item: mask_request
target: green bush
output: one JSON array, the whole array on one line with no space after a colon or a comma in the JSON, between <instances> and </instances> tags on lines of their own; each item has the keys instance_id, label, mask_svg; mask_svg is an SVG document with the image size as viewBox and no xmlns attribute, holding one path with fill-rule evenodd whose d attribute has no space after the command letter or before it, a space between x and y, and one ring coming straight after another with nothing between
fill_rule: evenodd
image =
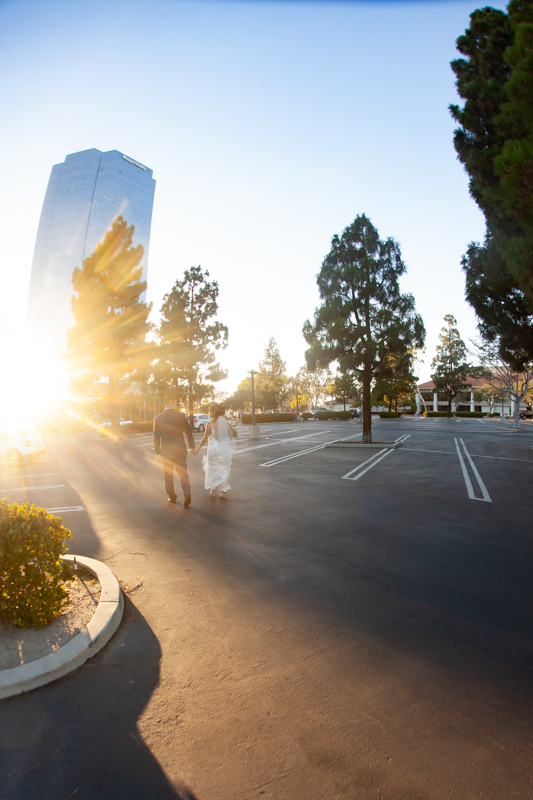
<instances>
[{"instance_id":1,"label":"green bush","mask_svg":"<svg viewBox=\"0 0 533 800\"><path fill-rule=\"evenodd\" d=\"M485 416L491 418L498 417L502 416L500 412L495 412L493 413L489 413L485 414Z\"/></svg>"},{"instance_id":2,"label":"green bush","mask_svg":"<svg viewBox=\"0 0 533 800\"><path fill-rule=\"evenodd\" d=\"M256 424L260 424L276 422L291 422L295 420L295 413L285 413L259 414L256 413L255 418ZM241 423L247 425L252 425L252 414L241 414Z\"/></svg>"},{"instance_id":3,"label":"green bush","mask_svg":"<svg viewBox=\"0 0 533 800\"><path fill-rule=\"evenodd\" d=\"M127 426L125 431L124 429L126 426L122 426L121 433L147 433L153 431L153 421L140 421L138 422L134 422Z\"/></svg>"},{"instance_id":4,"label":"green bush","mask_svg":"<svg viewBox=\"0 0 533 800\"><path fill-rule=\"evenodd\" d=\"M63 526L62 520L47 513L45 509L28 505L9 504L5 498L0 501L0 617L18 627L24 628L32 626L38 629L53 620L68 601L68 595L61 583L72 576L71 566L59 559L67 550L65 540L71 538L71 532Z\"/></svg>"},{"instance_id":5,"label":"green bush","mask_svg":"<svg viewBox=\"0 0 533 800\"><path fill-rule=\"evenodd\" d=\"M327 412L316 412L315 418L319 420L348 420L352 419L350 411L329 411Z\"/></svg>"},{"instance_id":6,"label":"green bush","mask_svg":"<svg viewBox=\"0 0 533 800\"><path fill-rule=\"evenodd\" d=\"M426 417L446 417L448 416L447 412L441 411L436 411L438 412L432 411L427 411L429 412L424 412L423 416Z\"/></svg>"},{"instance_id":7,"label":"green bush","mask_svg":"<svg viewBox=\"0 0 533 800\"><path fill-rule=\"evenodd\" d=\"M379 417L383 419L396 418L398 418L402 416L402 412L395 412L389 411L387 412L379 412Z\"/></svg>"},{"instance_id":8,"label":"green bush","mask_svg":"<svg viewBox=\"0 0 533 800\"><path fill-rule=\"evenodd\" d=\"M467 412L461 411L463 412L456 411L455 413L455 417L475 417L479 418L485 416L484 413L480 412L473 412L469 411Z\"/></svg>"},{"instance_id":9,"label":"green bush","mask_svg":"<svg viewBox=\"0 0 533 800\"><path fill-rule=\"evenodd\" d=\"M301 414L301 418L304 420L309 420L313 418L313 414L312 414L309 412L304 412Z\"/></svg>"}]
</instances>

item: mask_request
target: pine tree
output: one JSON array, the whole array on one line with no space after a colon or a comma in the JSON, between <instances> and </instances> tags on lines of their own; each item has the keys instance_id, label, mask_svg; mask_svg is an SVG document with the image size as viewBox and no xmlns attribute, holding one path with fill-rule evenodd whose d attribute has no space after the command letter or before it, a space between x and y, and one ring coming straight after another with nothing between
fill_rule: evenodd
<instances>
[{"instance_id":1,"label":"pine tree","mask_svg":"<svg viewBox=\"0 0 533 800\"><path fill-rule=\"evenodd\" d=\"M487 7L472 13L470 28L457 41L458 49L464 57L451 62L457 78L457 91L465 101L464 107L450 106L451 114L460 124L454 135L455 148L470 177L470 192L484 213L486 221L486 236L483 244L471 243L462 261L466 277L466 296L479 317L482 336L501 343L502 357L512 361L515 369L521 369L525 362L520 362L520 352L525 350L529 359L533 354L533 167L533 7L530 0L511 0L507 13Z\"/></svg>"},{"instance_id":2,"label":"pine tree","mask_svg":"<svg viewBox=\"0 0 533 800\"><path fill-rule=\"evenodd\" d=\"M350 372L358 376L363 388L363 442L371 443L371 387L376 379L390 374L389 354L400 356L413 347L423 347L425 331L421 317L416 313L413 295L400 293L399 278L406 271L398 244L390 238L381 241L377 230L365 215L359 215L340 237L334 236L330 252L324 260L317 280L322 304L315 312L314 325L307 321L304 326L304 337L310 346L306 353L307 366L312 370L319 366L325 367L337 360L341 373Z\"/></svg>"},{"instance_id":3,"label":"pine tree","mask_svg":"<svg viewBox=\"0 0 533 800\"><path fill-rule=\"evenodd\" d=\"M170 293L165 295L161 311L161 321L158 330L159 346L153 372L160 384L165 384L170 392L180 398L186 399L189 414L192 419L195 404L214 392L213 384L227 376L217 363L215 352L227 346L228 328L215 318L218 311L218 282L208 281L209 271L202 271L201 266L194 266L185 271L183 279L176 281Z\"/></svg>"},{"instance_id":4,"label":"pine tree","mask_svg":"<svg viewBox=\"0 0 533 800\"><path fill-rule=\"evenodd\" d=\"M118 430L117 414L120 392L125 381L130 382L143 377L149 365L150 347L145 338L152 326L147 322L151 306L142 299L147 284L142 279L142 268L140 264L144 251L142 245L132 246L134 229L119 215L97 248L83 263L83 267L74 269L72 280L74 292L72 307L75 324L68 332L68 366L78 383L90 384L105 378L108 383L107 394L113 429Z\"/></svg>"},{"instance_id":5,"label":"pine tree","mask_svg":"<svg viewBox=\"0 0 533 800\"><path fill-rule=\"evenodd\" d=\"M255 379L255 389L257 393L257 404L269 410L276 410L279 406L286 392L287 379L286 372L286 364L281 358L275 339L271 336L263 359L260 364L258 373Z\"/></svg>"},{"instance_id":6,"label":"pine tree","mask_svg":"<svg viewBox=\"0 0 533 800\"><path fill-rule=\"evenodd\" d=\"M460 336L455 318L451 315L446 315L444 319L445 323L439 336L440 342L435 356L432 361L432 370L431 377L434 382L437 392L444 394L448 404L448 411L447 416L451 418L451 404L454 399L461 391L471 387L470 378L479 371L468 362L466 346Z\"/></svg>"}]
</instances>

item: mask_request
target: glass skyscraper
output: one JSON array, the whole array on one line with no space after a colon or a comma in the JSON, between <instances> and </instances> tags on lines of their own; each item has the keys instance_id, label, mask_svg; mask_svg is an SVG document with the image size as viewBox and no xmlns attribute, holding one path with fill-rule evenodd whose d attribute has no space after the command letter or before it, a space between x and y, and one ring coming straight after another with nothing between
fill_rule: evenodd
<instances>
[{"instance_id":1,"label":"glass skyscraper","mask_svg":"<svg viewBox=\"0 0 533 800\"><path fill-rule=\"evenodd\" d=\"M119 214L134 228L133 245L143 244L143 280L147 279L150 234L155 185L151 170L134 159L115 150L102 152L95 148L68 155L63 163L53 166L45 197L36 240L30 284L27 321L29 331L41 341L58 350L66 346L66 331L73 323L70 301L73 293L71 278L75 267L81 268L85 258L89 257Z\"/></svg>"}]
</instances>

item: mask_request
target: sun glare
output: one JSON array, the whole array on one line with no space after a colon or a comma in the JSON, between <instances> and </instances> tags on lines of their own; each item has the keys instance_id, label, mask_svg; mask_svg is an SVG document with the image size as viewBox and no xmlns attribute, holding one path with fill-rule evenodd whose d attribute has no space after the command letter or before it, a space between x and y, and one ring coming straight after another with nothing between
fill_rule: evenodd
<instances>
[{"instance_id":1,"label":"sun glare","mask_svg":"<svg viewBox=\"0 0 533 800\"><path fill-rule=\"evenodd\" d=\"M55 411L67 397L68 375L65 365L58 356L32 342L31 345L12 334L3 337L2 346L2 364L4 372L3 390L0 396L0 423L6 425L20 425L32 423Z\"/></svg>"}]
</instances>

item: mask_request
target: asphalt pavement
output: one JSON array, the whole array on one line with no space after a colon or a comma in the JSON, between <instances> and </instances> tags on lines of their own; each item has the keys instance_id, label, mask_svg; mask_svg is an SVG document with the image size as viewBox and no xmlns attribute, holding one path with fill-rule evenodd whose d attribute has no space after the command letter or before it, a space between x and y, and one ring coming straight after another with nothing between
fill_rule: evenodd
<instances>
[{"instance_id":1,"label":"asphalt pavement","mask_svg":"<svg viewBox=\"0 0 533 800\"><path fill-rule=\"evenodd\" d=\"M361 425L334 421L263 425L261 440L249 440L241 427L229 500L211 498L204 488L201 456L189 457L193 505L168 504L150 436L136 435L119 444L84 434L47 438L47 457L17 471L0 468L0 496L56 510L73 533L69 551L103 560L120 580L128 599L123 623L107 647L76 672L50 685L0 703L0 800L171 800L245 800L261 795L281 800L469 798L532 798L533 694L531 487L533 476L533 425L525 422L518 433L499 420L404 418L374 421L374 439L403 441L399 449L342 449L323 445L361 439Z\"/></svg>"}]
</instances>

